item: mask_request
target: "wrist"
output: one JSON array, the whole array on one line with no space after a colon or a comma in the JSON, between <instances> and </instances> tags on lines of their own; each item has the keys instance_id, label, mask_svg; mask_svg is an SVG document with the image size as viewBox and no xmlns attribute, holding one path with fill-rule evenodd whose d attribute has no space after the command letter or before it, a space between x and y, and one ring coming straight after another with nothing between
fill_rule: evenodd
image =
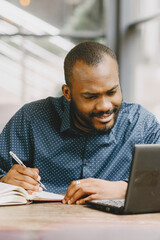
<instances>
[{"instance_id":1,"label":"wrist","mask_svg":"<svg viewBox=\"0 0 160 240\"><path fill-rule=\"evenodd\" d=\"M120 187L119 185L120 193L121 197L124 198L125 198L126 193L128 185L129 184L125 181L119 181Z\"/></svg>"}]
</instances>

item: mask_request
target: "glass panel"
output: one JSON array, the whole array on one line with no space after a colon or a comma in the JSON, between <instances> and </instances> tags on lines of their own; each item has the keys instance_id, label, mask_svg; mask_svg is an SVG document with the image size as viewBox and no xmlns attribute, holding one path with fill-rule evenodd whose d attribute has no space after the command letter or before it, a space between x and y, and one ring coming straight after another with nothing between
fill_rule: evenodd
<instances>
[{"instance_id":1,"label":"glass panel","mask_svg":"<svg viewBox=\"0 0 160 240\"><path fill-rule=\"evenodd\" d=\"M133 22L141 20L150 16L158 12L160 7L160 1L158 0L133 0L135 1L130 0L130 21Z\"/></svg>"},{"instance_id":2,"label":"glass panel","mask_svg":"<svg viewBox=\"0 0 160 240\"><path fill-rule=\"evenodd\" d=\"M0 128L9 118L17 108L25 103L50 96L57 96L61 95L61 86L64 82L63 63L64 58L67 52L79 42L86 39L94 39L103 41L104 31L103 0L48 0L28 1L30 4L26 7L21 5L19 0L1 0L0 7L0 94L0 114L1 112Z\"/></svg>"},{"instance_id":3,"label":"glass panel","mask_svg":"<svg viewBox=\"0 0 160 240\"><path fill-rule=\"evenodd\" d=\"M159 92L160 88L160 36L160 22L158 19L157 21L153 21L148 23L143 26L139 27L141 33L139 37L139 42L140 46L135 69L135 100L140 103L156 115L159 120L160 120L160 96Z\"/></svg>"},{"instance_id":4,"label":"glass panel","mask_svg":"<svg viewBox=\"0 0 160 240\"><path fill-rule=\"evenodd\" d=\"M134 84L133 85L134 96L133 101L139 103L155 114L158 120L160 121L160 96L159 92L160 86L160 29L160 18L156 18L142 24L137 25L132 31L134 31L134 38L132 38L132 42L133 50L131 58L132 64L132 73L133 77L132 80ZM131 23L151 17L160 12L160 0L135 0L130 2L131 9L130 12L130 19Z\"/></svg>"}]
</instances>

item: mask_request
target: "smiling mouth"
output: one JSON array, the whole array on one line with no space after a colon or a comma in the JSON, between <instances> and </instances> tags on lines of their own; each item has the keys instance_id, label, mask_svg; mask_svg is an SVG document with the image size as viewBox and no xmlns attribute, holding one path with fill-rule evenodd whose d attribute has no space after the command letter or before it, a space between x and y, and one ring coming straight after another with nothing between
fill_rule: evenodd
<instances>
[{"instance_id":1,"label":"smiling mouth","mask_svg":"<svg viewBox=\"0 0 160 240\"><path fill-rule=\"evenodd\" d=\"M113 118L114 113L110 114L104 114L101 116L94 116L94 120L95 119L99 122L103 123L107 123L111 121Z\"/></svg>"}]
</instances>

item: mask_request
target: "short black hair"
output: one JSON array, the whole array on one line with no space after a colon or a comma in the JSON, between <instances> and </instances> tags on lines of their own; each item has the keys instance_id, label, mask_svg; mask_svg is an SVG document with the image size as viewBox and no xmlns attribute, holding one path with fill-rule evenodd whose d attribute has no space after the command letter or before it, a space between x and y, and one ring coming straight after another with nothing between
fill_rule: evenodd
<instances>
[{"instance_id":1,"label":"short black hair","mask_svg":"<svg viewBox=\"0 0 160 240\"><path fill-rule=\"evenodd\" d=\"M77 45L72 49L70 51L66 56L64 62L64 67L65 81L68 86L71 86L71 82L72 72L74 66L77 60L81 60L85 62L86 64L95 66L99 64L102 60L105 54L106 55L107 54L108 55L117 62L117 59L115 54L113 50L106 46L100 43L91 41L86 41Z\"/></svg>"}]
</instances>

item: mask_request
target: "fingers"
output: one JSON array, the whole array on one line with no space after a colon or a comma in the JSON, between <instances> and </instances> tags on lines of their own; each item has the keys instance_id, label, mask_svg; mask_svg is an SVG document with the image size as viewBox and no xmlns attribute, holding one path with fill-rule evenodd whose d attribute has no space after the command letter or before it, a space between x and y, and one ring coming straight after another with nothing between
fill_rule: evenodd
<instances>
[{"instance_id":1,"label":"fingers","mask_svg":"<svg viewBox=\"0 0 160 240\"><path fill-rule=\"evenodd\" d=\"M82 185L82 179L80 183L80 180L78 185L77 182L78 181L72 181L66 192L63 202L63 203L67 203L70 204L76 201L77 197L78 194L78 196L80 195L79 191L77 190L79 190L80 186L81 183ZM76 193L77 191L79 192L77 193Z\"/></svg>"},{"instance_id":2,"label":"fingers","mask_svg":"<svg viewBox=\"0 0 160 240\"><path fill-rule=\"evenodd\" d=\"M42 189L39 184L38 181L40 181L41 178L40 177L38 174L39 174L39 170L37 169L28 168L17 164L15 164L5 176L4 175L3 182L10 184L16 185L22 187L27 190L34 191L42 191Z\"/></svg>"},{"instance_id":3,"label":"fingers","mask_svg":"<svg viewBox=\"0 0 160 240\"><path fill-rule=\"evenodd\" d=\"M84 204L85 204L85 201L88 200L92 200L97 199L98 195L96 194L90 194L90 191L89 190L87 194L87 191L85 191L79 186L80 187L72 196L68 201L67 199L69 198L64 198L63 204L64 203L68 203L69 204L75 203L79 205ZM90 195L88 196L89 193Z\"/></svg>"},{"instance_id":4,"label":"fingers","mask_svg":"<svg viewBox=\"0 0 160 240\"><path fill-rule=\"evenodd\" d=\"M93 194L95 192L93 192L91 181L92 183L92 179L82 179L84 180L72 181L72 182L68 188L64 198L63 203L67 203L70 204L74 203L79 199L83 197L84 197L89 194Z\"/></svg>"},{"instance_id":5,"label":"fingers","mask_svg":"<svg viewBox=\"0 0 160 240\"><path fill-rule=\"evenodd\" d=\"M86 201L92 200L96 200L98 197L98 195L97 194L93 194L91 195L90 195L85 198L79 199L81 200L76 201L76 204L80 205L85 204Z\"/></svg>"},{"instance_id":6,"label":"fingers","mask_svg":"<svg viewBox=\"0 0 160 240\"><path fill-rule=\"evenodd\" d=\"M78 190L80 186L80 183L83 184L82 183L82 179L81 181L79 184L77 184L77 181L72 181L66 192L65 196L65 200L67 201L71 198L72 194L73 196L75 192L78 191Z\"/></svg>"},{"instance_id":7,"label":"fingers","mask_svg":"<svg viewBox=\"0 0 160 240\"><path fill-rule=\"evenodd\" d=\"M69 204L71 204L75 202L81 197L84 195L82 194L84 194L82 189L81 188L77 190L72 196L72 197L69 198L69 197L64 198L65 201Z\"/></svg>"},{"instance_id":8,"label":"fingers","mask_svg":"<svg viewBox=\"0 0 160 240\"><path fill-rule=\"evenodd\" d=\"M21 174L25 175L35 180L35 181L39 181L40 180L40 176L38 175L39 171L36 171L39 169L34 169L33 167L33 169L28 167L24 167L20 165L15 164L13 167L13 169L14 169Z\"/></svg>"},{"instance_id":9,"label":"fingers","mask_svg":"<svg viewBox=\"0 0 160 240\"><path fill-rule=\"evenodd\" d=\"M33 172L34 170L39 176L39 169L37 168L32 168Z\"/></svg>"},{"instance_id":10,"label":"fingers","mask_svg":"<svg viewBox=\"0 0 160 240\"><path fill-rule=\"evenodd\" d=\"M21 180L14 179L10 184L13 184L21 187L27 190L29 190L33 192L38 192L42 191L42 189L39 184L38 182L37 185L34 185L27 182L23 180L19 181Z\"/></svg>"}]
</instances>

